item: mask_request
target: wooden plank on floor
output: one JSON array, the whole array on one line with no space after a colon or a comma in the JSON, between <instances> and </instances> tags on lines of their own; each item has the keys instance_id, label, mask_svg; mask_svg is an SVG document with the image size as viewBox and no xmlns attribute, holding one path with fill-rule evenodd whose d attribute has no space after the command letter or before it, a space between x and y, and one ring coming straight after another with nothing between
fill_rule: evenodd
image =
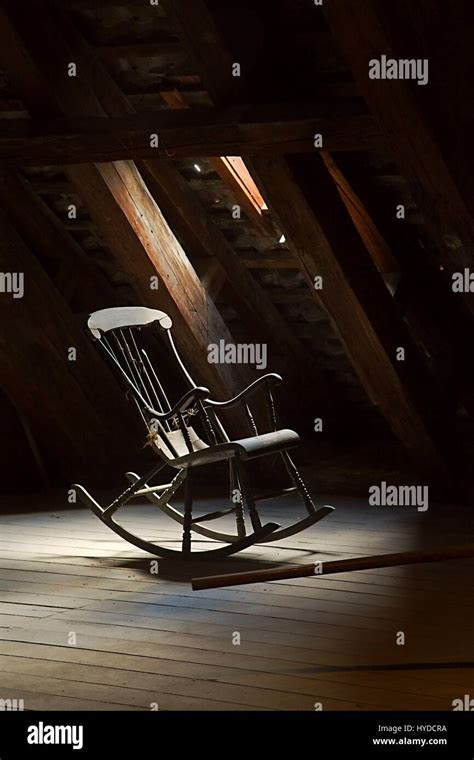
<instances>
[{"instance_id":1,"label":"wooden plank on floor","mask_svg":"<svg viewBox=\"0 0 474 760\"><path fill-rule=\"evenodd\" d=\"M164 674L165 663L159 662L160 673L127 670L126 679L127 688L152 691L162 690L166 693L185 696L197 696L202 699L213 699L218 694L222 701L232 701L253 706L277 709L314 709L314 701L325 698L347 702L354 701L359 697L358 688L346 683L342 685L319 680L315 683L309 679L265 676L260 673L225 672L218 666L214 668L193 667L191 676L188 663L179 663L174 666L171 674ZM124 673L105 665L100 653L93 653L95 665L79 664L68 661L42 660L31 657L0 655L0 667L7 672L88 683L116 686L124 683ZM394 709L400 704L401 696L375 687L365 687L364 691L367 704L380 705ZM441 698L424 695L423 702L430 709L443 709L445 703ZM410 696L405 693L403 697L410 704ZM135 663L133 667L139 667L140 663ZM153 666L148 662L148 669Z\"/></svg>"},{"instance_id":2,"label":"wooden plank on floor","mask_svg":"<svg viewBox=\"0 0 474 760\"><path fill-rule=\"evenodd\" d=\"M193 601L197 597L188 584L157 583L153 589L148 583L141 586L135 582L123 583L124 588L106 588L100 585L79 583L66 575L33 572L6 574L0 568L0 597L11 593L48 595L68 600L72 599L113 600L144 603L159 604L171 595ZM336 610L343 606L347 612L356 614L364 607L371 607L381 610L381 616L395 614L406 606L406 599L404 595L380 595L376 593L366 593L355 589L350 592L326 587L315 579L312 587L301 593L294 587L266 584L266 589L257 588L246 591L227 589L216 589L201 593L200 598L235 603L259 603L291 609L312 610L321 602L328 603L330 609ZM446 614L470 608L470 596L443 594L432 590ZM411 591L411 596L417 600L417 610L432 607L433 598L422 591L418 593Z\"/></svg>"},{"instance_id":3,"label":"wooden plank on floor","mask_svg":"<svg viewBox=\"0 0 474 760\"><path fill-rule=\"evenodd\" d=\"M161 710L221 710L225 709L232 710L252 709L247 706L236 703L178 696L140 689L133 689L123 685L94 684L93 691L89 683L74 681L70 679L65 680L54 677L39 676L15 672L11 673L7 672L2 672L2 684L5 689L13 689L26 690L39 695L46 691L48 696L48 702L53 704L55 710L67 709L67 696L66 703L62 708L64 696L70 694L73 700L88 700L91 690L106 710L113 710L126 708L150 710L152 703L158 703ZM36 704L43 705L39 698ZM46 709L41 706L39 709Z\"/></svg>"},{"instance_id":4,"label":"wooden plank on floor","mask_svg":"<svg viewBox=\"0 0 474 760\"><path fill-rule=\"evenodd\" d=\"M1 542L9 548L0 549L0 681L3 689L14 683L25 693L34 694L34 706L58 706L64 696L64 709L77 709L88 700L112 709L149 709L150 701L159 701L161 709L314 709L314 702L322 701L325 709L449 709L455 694L470 690L473 633L466 624L474 579L474 564L463 565L465 572L457 585L458 570L389 568L382 572L347 574L336 579L302 579L241 589L220 589L196 596L189 588L189 577L171 580L149 574L149 557L118 540L83 510L55 513L60 519L43 515L0 515ZM380 521L378 529L365 535L370 511L350 505L341 510L337 526L311 531L281 546L270 545L247 552L247 559L299 563L321 546L327 551L360 553L365 548L410 541L409 525L426 524L409 516ZM166 537L173 535L173 526L159 517L153 531ZM130 522L145 530L147 523L147 510L139 508ZM395 644L398 630L406 632L405 647ZM68 636L74 631L78 646L69 647ZM436 516L427 519L436 538ZM240 646L231 643L234 632L240 632ZM290 503L279 514L291 517ZM93 543L98 544L97 557L90 556ZM117 556L116 546L123 546L123 557ZM464 663L453 654L462 650Z\"/></svg>"},{"instance_id":5,"label":"wooden plank on floor","mask_svg":"<svg viewBox=\"0 0 474 760\"><path fill-rule=\"evenodd\" d=\"M76 641L74 649L154 658L158 660L167 660L235 668L257 672L304 675L309 678L317 678L320 669L335 673L356 670L389 672L395 669L411 671L419 678L428 673L431 679L443 683L466 683L466 675L471 670L466 662L445 659L441 662L434 660L431 652L401 648L393 641L391 652L386 646L383 651L372 648L374 644L366 643L365 651L354 652L350 645L337 651L327 650L334 644L331 640L315 639L316 648L309 650L298 648L255 645L252 649L248 644L236 646L227 640L204 637L199 635L185 638L177 636L163 641L160 634L152 642L150 633L143 641L143 632L132 638L117 638L122 629L114 629L107 637L100 626L86 626L83 632L75 629ZM32 630L28 627L12 627L1 631L1 641L59 646L66 649L65 658L70 647L70 626L65 624L42 630ZM465 652L464 661L471 653ZM125 630L124 635L131 634Z\"/></svg>"}]
</instances>

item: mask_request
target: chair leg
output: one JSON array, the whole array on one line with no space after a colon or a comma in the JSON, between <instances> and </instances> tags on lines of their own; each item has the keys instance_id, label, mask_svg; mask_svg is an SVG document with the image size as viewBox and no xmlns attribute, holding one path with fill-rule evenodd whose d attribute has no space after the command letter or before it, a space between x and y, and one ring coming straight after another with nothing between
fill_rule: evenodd
<instances>
[{"instance_id":1,"label":"chair leg","mask_svg":"<svg viewBox=\"0 0 474 760\"><path fill-rule=\"evenodd\" d=\"M241 505L247 509L249 514L254 532L260 530L262 526L258 512L256 508L255 503L250 486L246 470L239 457L237 455L234 460L235 466L240 487L241 499Z\"/></svg>"},{"instance_id":2,"label":"chair leg","mask_svg":"<svg viewBox=\"0 0 474 760\"><path fill-rule=\"evenodd\" d=\"M193 498L192 489L192 467L188 467L186 471L184 502L184 515L183 526L182 551L184 555L189 555L191 551L192 515Z\"/></svg>"},{"instance_id":3,"label":"chair leg","mask_svg":"<svg viewBox=\"0 0 474 760\"><path fill-rule=\"evenodd\" d=\"M143 486L165 467L165 463L161 462L156 465L146 474L127 488L103 510L105 516L112 517L115 512L122 506L123 506L134 497L136 491L140 490Z\"/></svg>"},{"instance_id":4,"label":"chair leg","mask_svg":"<svg viewBox=\"0 0 474 760\"><path fill-rule=\"evenodd\" d=\"M286 451L281 451L280 453L284 461L286 468L295 487L296 487L309 515L316 513L316 507L313 502L305 484L300 475L299 471L289 455Z\"/></svg>"},{"instance_id":5,"label":"chair leg","mask_svg":"<svg viewBox=\"0 0 474 760\"><path fill-rule=\"evenodd\" d=\"M229 460L230 478L230 500L235 506L236 527L239 538L242 538L246 536L246 530L244 514L244 508L242 494L242 489L238 479L236 468L233 460ZM235 501L236 490L238 493L238 502Z\"/></svg>"}]
</instances>

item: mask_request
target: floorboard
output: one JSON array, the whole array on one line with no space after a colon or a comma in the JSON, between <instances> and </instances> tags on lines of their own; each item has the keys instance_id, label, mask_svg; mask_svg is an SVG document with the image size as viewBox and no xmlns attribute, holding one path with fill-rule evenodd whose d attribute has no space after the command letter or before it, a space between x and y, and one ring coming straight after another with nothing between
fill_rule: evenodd
<instances>
[{"instance_id":1,"label":"floorboard","mask_svg":"<svg viewBox=\"0 0 474 760\"><path fill-rule=\"evenodd\" d=\"M468 509L435 505L423 514L411 508L370 508L365 501L345 498L326 500L338 509L326 520L303 533L278 543L250 548L237 557L182 565L174 561L158 560L158 574L151 572L153 557L125 543L86 510L75 508L49 512L7 510L0 517L0 699L24 699L25 709L106 710L214 710L313 710L320 702L324 710L452 710L452 701L472 692L474 675L474 617L471 612L474 588L474 560L347 573L329 578L303 578L275 583L193 592L190 583L191 576L286 564L296 565L328 559L407 550L472 541L474 532ZM174 547L181 539L181 527L145 504L126 508L120 521L142 536ZM291 497L264 508L266 519L288 524L298 508ZM216 499L199 502L199 510L206 512L220 508ZM233 530L231 517L220 520L222 530ZM211 541L199 540L199 548L212 547Z\"/></svg>"}]
</instances>

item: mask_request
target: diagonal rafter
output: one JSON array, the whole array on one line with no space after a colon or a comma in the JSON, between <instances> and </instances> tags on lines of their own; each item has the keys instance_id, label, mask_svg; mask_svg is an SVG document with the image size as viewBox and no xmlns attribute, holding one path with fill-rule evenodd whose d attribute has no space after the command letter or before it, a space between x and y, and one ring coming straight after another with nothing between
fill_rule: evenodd
<instances>
[{"instance_id":1,"label":"diagonal rafter","mask_svg":"<svg viewBox=\"0 0 474 760\"><path fill-rule=\"evenodd\" d=\"M69 168L68 174L87 206L115 258L118 268L125 273L143 304L161 308L170 314L176 327L177 343L197 376L214 388L217 394L226 396L250 379L247 367L207 363L207 345L223 340L233 342L230 334L213 303L206 293L189 261L147 188L135 164L129 160L111 164L86 164ZM75 117L79 114L105 117L114 101L106 86L91 89L90 63L87 58L87 46L77 37L74 29L58 17L48 4L35 0L30 6L27 15L14 3L7 3L8 17L3 10L1 24L3 39L1 58L8 75L34 113L35 104L41 103L42 113L49 106L52 113ZM76 62L78 74L74 79L67 76L67 68L70 61ZM157 290L153 287L157 274L159 282Z\"/></svg>"},{"instance_id":2,"label":"diagonal rafter","mask_svg":"<svg viewBox=\"0 0 474 760\"><path fill-rule=\"evenodd\" d=\"M398 57L392 42L397 39L397 31L389 37L390 19L383 3L365 0L355 3L350 0L326 0L323 9L337 44L349 63L360 91L384 133L405 177L409 182L419 207L437 234L437 242L443 252L444 262L450 272L462 271L466 267L472 267L474 262L474 217L472 213L472 191L467 192L442 148L422 108L412 83L403 79L376 79L369 77L369 62L385 56L389 59ZM474 316L474 295L465 292L462 296L466 309ZM428 9L426 19L431 15Z\"/></svg>"},{"instance_id":3,"label":"diagonal rafter","mask_svg":"<svg viewBox=\"0 0 474 760\"><path fill-rule=\"evenodd\" d=\"M88 471L92 479L104 483L104 473L110 478L111 468L122 462L123 448L118 444L116 419L120 417L120 430L129 439L140 440L133 416L115 381L86 337L67 304L2 208L0 215L0 270L5 273L22 273L24 292L22 298L14 298L11 294L2 293L0 299L0 316L2 323L2 336L0 340L0 385L31 425L35 438L47 453L49 468L58 467L62 477ZM76 352L72 358L71 348Z\"/></svg>"},{"instance_id":4,"label":"diagonal rafter","mask_svg":"<svg viewBox=\"0 0 474 760\"><path fill-rule=\"evenodd\" d=\"M12 170L0 171L0 204L7 213L29 247L39 258L59 289L68 301L73 303L78 311L85 312L116 304L117 298L113 288L97 266L68 232L56 215L19 174Z\"/></svg>"},{"instance_id":5,"label":"diagonal rafter","mask_svg":"<svg viewBox=\"0 0 474 760\"><path fill-rule=\"evenodd\" d=\"M311 285L315 276L323 276L324 286L315 296L319 298L333 319L357 373L369 396L379 408L420 469L434 481L445 476L449 453L444 443L445 423L441 414L436 420L436 403L421 379L427 380L425 369L378 273L320 156L312 155L311 178L304 189L299 185L309 176L306 157L292 165L284 157L259 157L250 163L270 208L279 220L290 241L301 268ZM200 74L216 106L242 94L233 81L230 57L205 2L201 0L166 0L165 5L178 23L182 38L190 45L195 56L205 37L207 53L201 64ZM219 80L213 80L214 68L205 62L220 59ZM407 360L404 366L396 360L397 347L405 348ZM193 28L193 21L197 16L200 22ZM311 199L311 188L317 192Z\"/></svg>"},{"instance_id":6,"label":"diagonal rafter","mask_svg":"<svg viewBox=\"0 0 474 760\"><path fill-rule=\"evenodd\" d=\"M294 335L268 296L245 266L219 229L208 217L199 200L172 163L151 160L140 162L140 170L153 197L188 248L201 256L215 256L227 276L236 307L246 322L266 338L278 353L284 353L296 360L298 366L306 369L313 384L313 393L321 398L328 398L329 392L327 382L301 343ZM62 112L75 117L87 107L91 113L113 116L122 116L134 113L134 109L89 47L64 17L47 15L47 9L43 8L42 16L37 18L37 24L47 24L47 34L60 22L61 36L70 45L61 51L61 59L44 60L40 49L36 49L36 56L42 65L42 71L47 77L49 90L53 89L54 100L61 103ZM126 261L132 279L141 289L141 298L149 302L150 292L147 286L152 271L145 267L142 273L130 271L131 263L127 248L133 244L127 226L121 234L122 225L117 208L112 208L114 224L104 225L104 200L108 193L102 187L106 173L105 183L120 206L125 196L125 185L119 186L119 175L123 174L123 162L107 169L78 166L68 168L69 177L89 196L91 213L107 238L112 249L119 253L122 270ZM59 75L59 65L70 58L76 61L81 78L78 88L71 89L71 85L64 76ZM133 183L138 198L144 189L137 176L135 167L129 167L129 184ZM174 267L181 277L183 270L182 257L175 255ZM143 244L151 257L153 242L144 235ZM140 235L140 228L131 216L130 224ZM198 305L205 291L201 288L200 296L194 299ZM33 100L38 88L36 81L32 89ZM16 38L12 32L10 42L10 51ZM35 42L32 33L28 39L33 46ZM221 327L221 337L226 337L225 329ZM206 307L197 308L197 312L205 312ZM143 203L149 206L149 199L145 197ZM34 67L30 79L37 73ZM170 259L170 272L174 263ZM82 105L78 105L77 94Z\"/></svg>"}]
</instances>

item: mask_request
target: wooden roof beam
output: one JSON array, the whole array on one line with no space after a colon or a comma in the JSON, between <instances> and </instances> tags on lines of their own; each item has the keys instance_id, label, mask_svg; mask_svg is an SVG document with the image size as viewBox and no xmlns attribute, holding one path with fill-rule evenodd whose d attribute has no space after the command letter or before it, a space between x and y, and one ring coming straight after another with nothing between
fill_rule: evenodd
<instances>
[{"instance_id":1,"label":"wooden roof beam","mask_svg":"<svg viewBox=\"0 0 474 760\"><path fill-rule=\"evenodd\" d=\"M259 157L253 160L252 167L272 211L278 218L314 294L324 306L333 320L344 343L355 370L373 403L378 406L394 432L406 447L422 472L433 480L447 471L446 463L449 453L442 440L447 428L440 411L434 399L429 400L430 390L427 372L384 284L348 215L347 210L320 157L316 155L311 159L304 157L305 165L312 164L304 191L300 185L305 172L299 159ZM397 361L397 348L403 348L406 358L402 361ZM314 290L315 277L322 277L322 289Z\"/></svg>"},{"instance_id":2,"label":"wooden roof beam","mask_svg":"<svg viewBox=\"0 0 474 760\"><path fill-rule=\"evenodd\" d=\"M352 220L373 260L378 270L383 274L399 272L400 264L367 210L339 167L336 161L328 151L321 151L321 156L326 167L334 182Z\"/></svg>"},{"instance_id":3,"label":"wooden roof beam","mask_svg":"<svg viewBox=\"0 0 474 760\"><path fill-rule=\"evenodd\" d=\"M287 154L313 151L315 134L322 134L326 150L365 150L379 143L379 134L372 118L364 115L344 116L310 116L315 107L310 106L308 111L292 116L287 104L283 106L229 108L219 111L172 110L107 119L97 116L50 120L24 119L7 119L0 121L0 163L6 166L19 165L64 165L132 159L176 159L198 157L240 156L258 154Z\"/></svg>"},{"instance_id":4,"label":"wooden roof beam","mask_svg":"<svg viewBox=\"0 0 474 760\"><path fill-rule=\"evenodd\" d=\"M143 304L164 310L173 319L178 346L198 379L211 386L217 395L226 397L242 387L253 376L247 367L208 363L207 358L208 345L222 339L231 343L232 337L151 195L133 161L124 161L115 163L87 164L71 167L68 173L110 248L119 269L125 273ZM60 106L63 114L75 118L78 113L104 118L107 108L113 108L113 93L109 91L108 82L96 83L97 92L91 88L91 63L87 55L87 46L77 38L75 30L66 22L60 20L42 0L35 0L25 15L14 2L8 3L9 17L2 19L1 32L8 31L9 41L8 49L0 45L2 62L6 71L27 102L36 103L39 96L37 85L41 80L43 104L48 103L54 114ZM29 71L39 71L33 80L24 76L24 67L16 65L20 57L27 60ZM69 61L76 61L79 73L77 78L67 77L67 66ZM158 289L152 287L157 281Z\"/></svg>"},{"instance_id":5,"label":"wooden roof beam","mask_svg":"<svg viewBox=\"0 0 474 760\"><path fill-rule=\"evenodd\" d=\"M267 236L275 236L276 232L270 218L264 214L265 205L259 191L249 173L242 158L234 156L211 158L211 163L223 181L233 192L237 201L250 220Z\"/></svg>"},{"instance_id":6,"label":"wooden roof beam","mask_svg":"<svg viewBox=\"0 0 474 760\"><path fill-rule=\"evenodd\" d=\"M443 434L433 421L434 404L428 402L429 391L420 382L417 372L421 369L421 378L425 374L419 360L418 353L371 258L350 218L348 211L322 159L313 151L313 156L288 159L274 156L258 156L250 162L249 167L291 245L315 297L320 299L335 323L362 384L372 400L379 408L422 472L428 474L432 482L444 478L449 468L446 463L450 453L443 443ZM231 59L203 0L164 0L180 23L181 32L195 54L206 41L201 60L201 75L216 106L236 96L231 69ZM313 194L310 200L299 184L302 179L301 165L312 162L309 184ZM408 358L405 362L397 362L397 347L405 348ZM317 276L323 277L323 287L316 292L314 285ZM216 79L211 61L220 61ZM299 161L300 171L294 170ZM445 421L438 420L442 429Z\"/></svg>"},{"instance_id":7,"label":"wooden roof beam","mask_svg":"<svg viewBox=\"0 0 474 760\"><path fill-rule=\"evenodd\" d=\"M177 242L171 244L170 231L159 210L154 204L135 167L122 163L112 165L104 164L97 167L85 165L71 167L68 173L83 200L89 205L90 212L122 271L127 275L143 302L168 310L179 328L181 321L176 318L176 306L169 302L167 288L182 310L185 323L180 340L185 342L185 353L198 364L197 373L208 378L222 373L229 383L234 375L238 386L242 384L247 376L246 368L208 365L202 343L217 342L217 334L229 342L233 341L227 330ZM152 193L191 250L204 256L210 252L216 257L228 276L237 309L251 326L253 335L257 331L272 342L274 350L286 352L289 361L297 359L297 367L310 367L314 393L319 397L326 397L328 392L323 377L313 365L301 342L296 338L265 292L248 271L218 228L208 218L197 197L176 169L168 162L148 161L141 165ZM63 60L75 60L87 75L78 93L60 78L55 96L71 114L81 109L81 89L85 88L83 103L99 103L109 114L132 113L133 109L88 46L69 29L61 37L72 37L76 46L74 52L62 51ZM61 69L54 60L43 64L50 83ZM202 331L198 338L202 349L196 351L188 334L197 324ZM150 279L158 272L160 276L160 293L149 288ZM166 240L174 249L167 260L164 251ZM54 26L52 19L48 24L48 33ZM140 221L145 208L145 225ZM42 16L37 18L38 24L43 23ZM40 48L38 55L41 61L43 53ZM93 80L95 91L89 91Z\"/></svg>"},{"instance_id":8,"label":"wooden roof beam","mask_svg":"<svg viewBox=\"0 0 474 760\"><path fill-rule=\"evenodd\" d=\"M384 55L388 58L399 58L391 43L398 38L396 33L389 36L390 22L383 3L377 3L373 0L325 0L323 10L331 27L336 42L348 61L360 90L399 162L402 173L409 182L421 210L437 232L437 241L444 253L445 264L452 273L474 265L474 217L472 213L472 192L466 193L437 139L417 99L412 83L403 79L373 79L369 77L369 62ZM474 296L470 292L461 295L470 314L474 316Z\"/></svg>"},{"instance_id":9,"label":"wooden roof beam","mask_svg":"<svg viewBox=\"0 0 474 760\"><path fill-rule=\"evenodd\" d=\"M247 269L238 255L219 229L207 216L197 196L191 189L185 179L167 162L146 162L141 167L144 178L152 194L164 210L174 228L178 231L186 247L204 257L210 251L219 262L226 273L230 288L233 293L233 303L248 325L252 335L260 334L271 340L274 350L287 352L290 360L296 358L300 366L309 368L312 362L302 344L294 335L266 292ZM313 367L313 382L319 381L322 390L323 380Z\"/></svg>"},{"instance_id":10,"label":"wooden roof beam","mask_svg":"<svg viewBox=\"0 0 474 760\"><path fill-rule=\"evenodd\" d=\"M224 183L231 189L236 199L249 219L255 223L267 235L276 235L272 222L263 213L265 203L241 157L221 156L210 158L211 164ZM188 103L178 90L161 92L162 100L172 109L189 109Z\"/></svg>"},{"instance_id":11,"label":"wooden roof beam","mask_svg":"<svg viewBox=\"0 0 474 760\"><path fill-rule=\"evenodd\" d=\"M23 297L15 298L9 293L0 293L0 317L2 325L2 339L0 343L0 384L20 412L30 423L39 446L47 452L49 465L59 469L63 478L77 477L81 472L99 484L106 485L104 478L124 461L125 448L117 434L117 419L124 437L140 440L140 435L129 407L114 378L89 341L66 303L5 213L0 210L0 271L5 272L21 272L24 283ZM76 352L76 360L69 360L72 347Z\"/></svg>"},{"instance_id":12,"label":"wooden roof beam","mask_svg":"<svg viewBox=\"0 0 474 760\"><path fill-rule=\"evenodd\" d=\"M74 305L76 311L85 312L116 304L117 297L113 287L94 262L68 232L59 218L34 191L28 182L13 170L4 170L0 175L0 204L21 233L24 240L29 247L38 257L67 301Z\"/></svg>"},{"instance_id":13,"label":"wooden roof beam","mask_svg":"<svg viewBox=\"0 0 474 760\"><path fill-rule=\"evenodd\" d=\"M324 379L301 342L296 337L263 288L247 269L219 229L209 218L198 198L178 171L170 162L148 161L139 164L146 185L140 181L134 164L128 168L126 177L124 164L70 167L68 174L74 181L111 250L115 253L121 270L127 274L145 303L159 299L164 309L165 289L157 293L149 288L150 276L155 274L146 261L135 252L137 244L110 198L111 194L127 217L136 237L140 238L148 256L173 294L189 324L197 323L202 326L203 335L210 331L208 342L213 343L212 331L222 330L221 338L231 341L228 331L215 309L211 299L199 281L176 240L175 253L166 260L163 249L164 242L171 239L168 223L178 232L186 247L198 256L213 255L219 262L227 276L233 305L250 327L250 335L268 340L274 353L287 353L289 365L305 369L312 379L314 394L326 398L329 392ZM133 113L133 108L94 54L92 50L67 23L61 34L75 45L70 58L64 52L65 60L75 60L88 77L83 86L89 102L94 98L110 116ZM140 204L152 214L151 198L155 199L156 222L142 225L135 207ZM71 109L79 109L74 91L61 80L62 101ZM230 377L233 368L224 365L217 370ZM236 367L235 376L246 377L246 368ZM212 375L212 364L199 370ZM185 351L199 361L189 344ZM57 65L47 69L52 77L58 69ZM49 19L48 29L53 28L54 19ZM201 351L203 361L207 364L205 352ZM108 224L107 219L115 219L113 224ZM107 187L101 192L104 180ZM183 294L179 292L181 279Z\"/></svg>"},{"instance_id":14,"label":"wooden roof beam","mask_svg":"<svg viewBox=\"0 0 474 760\"><path fill-rule=\"evenodd\" d=\"M228 103L242 102L242 97L245 86L240 76L232 76L232 68L233 62L224 40L206 3L201 0L194 2L190 0L161 0L167 15L173 22L181 41L193 55L200 76L214 104L224 105Z\"/></svg>"}]
</instances>

